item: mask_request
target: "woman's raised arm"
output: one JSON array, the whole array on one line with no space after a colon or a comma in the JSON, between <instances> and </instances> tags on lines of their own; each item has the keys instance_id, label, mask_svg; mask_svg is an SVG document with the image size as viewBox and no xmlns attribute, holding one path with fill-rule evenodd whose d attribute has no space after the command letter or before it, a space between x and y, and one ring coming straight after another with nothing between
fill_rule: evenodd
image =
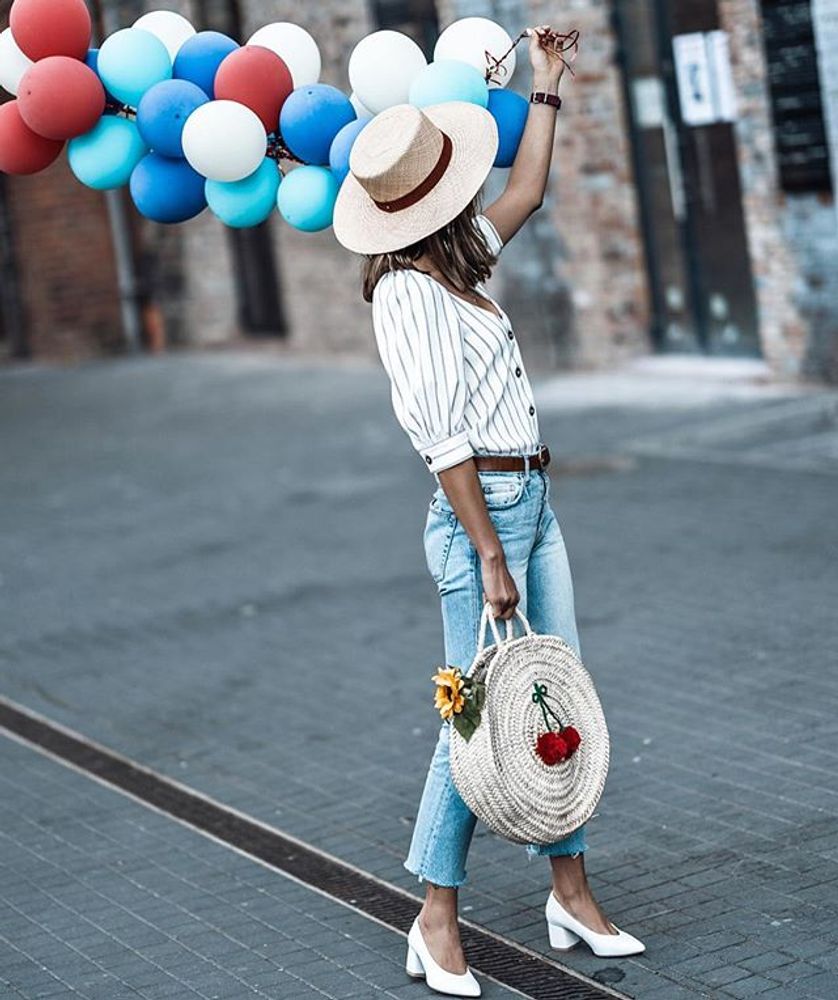
<instances>
[{"instance_id":1,"label":"woman's raised arm","mask_svg":"<svg viewBox=\"0 0 838 1000\"><path fill-rule=\"evenodd\" d=\"M524 131L504 192L484 210L484 214L493 222L504 244L517 232L533 212L541 206L548 179L553 150L557 109L548 103L531 103ZM558 94L566 63L558 53L539 41L549 29L546 25L530 28L529 54L533 72L532 90ZM575 44L568 60L572 62L577 50Z\"/></svg>"}]
</instances>

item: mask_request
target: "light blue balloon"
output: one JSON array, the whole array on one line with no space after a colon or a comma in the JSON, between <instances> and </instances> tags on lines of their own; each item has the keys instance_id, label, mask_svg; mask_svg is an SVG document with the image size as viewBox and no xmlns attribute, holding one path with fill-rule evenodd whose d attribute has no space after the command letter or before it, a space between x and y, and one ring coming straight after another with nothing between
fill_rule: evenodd
<instances>
[{"instance_id":1,"label":"light blue balloon","mask_svg":"<svg viewBox=\"0 0 838 1000\"><path fill-rule=\"evenodd\" d=\"M133 169L148 151L134 122L127 119L105 114L91 131L70 140L67 147L68 163L73 173L80 182L96 190L106 190L120 187L128 184Z\"/></svg>"},{"instance_id":2,"label":"light blue balloon","mask_svg":"<svg viewBox=\"0 0 838 1000\"><path fill-rule=\"evenodd\" d=\"M239 181L233 182L221 182L208 179L205 186L206 199L211 210L222 222L231 227L240 228L255 226L265 221L276 207L281 176L277 163L272 159L266 157L254 173Z\"/></svg>"},{"instance_id":3,"label":"light blue balloon","mask_svg":"<svg viewBox=\"0 0 838 1000\"><path fill-rule=\"evenodd\" d=\"M127 28L116 31L103 42L98 54L97 71L107 90L123 103L136 108L144 93L155 84L172 77L172 63L166 46L154 34L139 28Z\"/></svg>"},{"instance_id":4,"label":"light blue balloon","mask_svg":"<svg viewBox=\"0 0 838 1000\"><path fill-rule=\"evenodd\" d=\"M287 223L297 229L308 232L315 232L326 228L332 224L335 203L339 189L339 184L329 168L315 165L304 165L291 170L283 179L279 187L277 202L280 213Z\"/></svg>"},{"instance_id":5,"label":"light blue balloon","mask_svg":"<svg viewBox=\"0 0 838 1000\"><path fill-rule=\"evenodd\" d=\"M450 101L466 101L487 108L489 91L483 76L475 67L458 60L442 59L430 63L414 79L409 91L409 103L419 107L424 107Z\"/></svg>"},{"instance_id":6,"label":"light blue balloon","mask_svg":"<svg viewBox=\"0 0 838 1000\"><path fill-rule=\"evenodd\" d=\"M359 133L372 118L355 119L343 126L332 141L329 152L329 165L339 184L343 182L349 171L349 158L353 144Z\"/></svg>"}]
</instances>

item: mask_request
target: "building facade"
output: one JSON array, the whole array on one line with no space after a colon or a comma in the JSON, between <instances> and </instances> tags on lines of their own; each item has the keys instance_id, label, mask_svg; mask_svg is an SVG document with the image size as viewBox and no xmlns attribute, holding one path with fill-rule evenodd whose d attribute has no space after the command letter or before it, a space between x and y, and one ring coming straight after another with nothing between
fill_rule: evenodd
<instances>
[{"instance_id":1,"label":"building facade","mask_svg":"<svg viewBox=\"0 0 838 1000\"><path fill-rule=\"evenodd\" d=\"M536 369L601 367L653 351L765 358L777 373L838 381L838 218L834 190L838 164L838 0L567 0L559 28L579 28L582 43L574 77L565 79L551 185L544 206L509 246L493 281ZM301 351L375 356L368 305L359 297L359 261L341 249L329 231L304 235L277 218L254 230L233 233L206 212L189 223L170 228L143 221L132 208L114 214L114 200L80 187L62 159L37 178L3 178L0 188L3 300L1 342L6 356L67 359L120 351L126 312L136 315L145 346L213 345L247 337L273 338ZM299 0L169 0L197 25L225 30L244 41L260 24L287 19L308 27L322 48L323 80L348 91L346 67L353 44L375 28L407 30L430 54L437 34L453 18L472 15L493 16L514 35L525 25L555 21L557 7L539 0L338 0L310 5ZM126 24L155 3L98 4L102 32ZM526 57L522 46L512 87L527 93ZM497 170L486 185L487 201L501 189L506 172ZM114 247L121 239L123 267L114 264Z\"/></svg>"}]
</instances>

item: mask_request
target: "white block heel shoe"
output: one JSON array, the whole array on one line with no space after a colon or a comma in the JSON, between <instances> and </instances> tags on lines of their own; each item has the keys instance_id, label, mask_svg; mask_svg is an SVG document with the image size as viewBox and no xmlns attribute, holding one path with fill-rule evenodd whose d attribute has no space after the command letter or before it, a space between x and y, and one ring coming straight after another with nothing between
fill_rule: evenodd
<instances>
[{"instance_id":1,"label":"white block heel shoe","mask_svg":"<svg viewBox=\"0 0 838 1000\"><path fill-rule=\"evenodd\" d=\"M406 964L406 971L408 976L415 979L425 979L424 967L416 951L408 944Z\"/></svg>"},{"instance_id":2,"label":"white block heel shoe","mask_svg":"<svg viewBox=\"0 0 838 1000\"><path fill-rule=\"evenodd\" d=\"M595 932L571 915L560 903L552 891L546 904L545 911L551 946L560 950L569 950L581 939L585 941L595 955L602 957L619 957L645 952L645 945L638 939L630 934L615 927L619 933L614 934Z\"/></svg>"},{"instance_id":3,"label":"white block heel shoe","mask_svg":"<svg viewBox=\"0 0 838 1000\"><path fill-rule=\"evenodd\" d=\"M417 917L408 933L408 949L405 969L408 975L414 978L425 978L428 987L442 994L459 997L481 997L481 986L468 968L464 974L450 973L437 964L431 955L422 936Z\"/></svg>"},{"instance_id":4,"label":"white block heel shoe","mask_svg":"<svg viewBox=\"0 0 838 1000\"><path fill-rule=\"evenodd\" d=\"M550 946L554 949L564 951L568 951L574 947L580 940L579 936L562 926L556 924L552 924L548 922L548 927Z\"/></svg>"}]
</instances>

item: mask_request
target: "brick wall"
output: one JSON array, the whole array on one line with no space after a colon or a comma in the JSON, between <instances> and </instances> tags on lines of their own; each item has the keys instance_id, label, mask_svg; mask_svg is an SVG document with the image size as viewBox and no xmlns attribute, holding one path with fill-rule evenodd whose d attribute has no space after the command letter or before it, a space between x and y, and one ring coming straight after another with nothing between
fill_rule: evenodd
<instances>
[{"instance_id":1,"label":"brick wall","mask_svg":"<svg viewBox=\"0 0 838 1000\"><path fill-rule=\"evenodd\" d=\"M796 244L809 251L811 262L802 267L807 280L801 308L810 319L812 328L803 367L806 374L838 383L838 266L838 199L833 196L808 199L812 210L801 226L795 227ZM813 0L812 8L821 79L824 114L831 152L833 186L838 190L838 0Z\"/></svg>"},{"instance_id":2,"label":"brick wall","mask_svg":"<svg viewBox=\"0 0 838 1000\"><path fill-rule=\"evenodd\" d=\"M559 10L543 0L437 0L441 28L459 16L486 15L503 22L513 34L526 24L549 22L582 30L582 49L575 78L566 78L551 180L545 205L509 246L490 287L510 313L533 367L598 366L649 351L646 277L615 44L606 0L568 0ZM832 263L838 250L838 219L833 198L783 196L778 188L757 0L719 0L721 24L730 34L741 114L736 128L748 237L758 296L763 349L776 370L838 376L838 271ZM63 159L42 175L10 181L22 292L34 354L43 357L73 358L120 349L119 301L104 197L77 184ZM203 344L229 341L238 336L233 263L227 230L208 212L180 227L161 226L143 220L131 209L137 240L141 287L160 307L169 344ZM359 259L343 251L329 231L315 235L295 232L276 215L270 225L292 348L376 356L368 305L359 297ZM313 4L295 0L243 0L243 41L262 24L287 19L309 28L323 52L323 80L348 91L347 62L353 45L373 28L365 0ZM821 58L834 62L825 77L831 128L838 134L835 57L838 0L814 0L821 27ZM521 43L514 89L527 94L529 83L525 43ZM124 2L123 24L157 2ZM489 200L500 191L507 172L495 170L486 185ZM190 0L178 0L168 6L195 17Z\"/></svg>"},{"instance_id":3,"label":"brick wall","mask_svg":"<svg viewBox=\"0 0 838 1000\"><path fill-rule=\"evenodd\" d=\"M119 346L121 334L116 275L104 196L80 185L72 175L63 157L37 177L13 177L8 180L9 205L14 235L20 293L32 356L68 362L113 351Z\"/></svg>"},{"instance_id":4,"label":"brick wall","mask_svg":"<svg viewBox=\"0 0 838 1000\"><path fill-rule=\"evenodd\" d=\"M567 25L581 28L586 44L575 80L566 80L568 100L560 120L551 189L544 207L510 245L491 287L512 317L535 365L598 365L648 350L645 278L620 85L606 3L577 0L565 10ZM313 235L296 232L277 218L271 222L292 346L308 349L359 353L375 357L368 306L359 298L359 260L341 249L329 231ZM276 20L292 20L313 32L323 55L322 80L348 91L347 66L352 46L373 28L362 0L346 0L339 4L306 4L293 0L244 3L244 38L261 25ZM229 263L220 226L210 217L192 222L197 254L188 253L185 262L187 295L201 298L186 315L187 335L191 340L223 339L234 327L228 272L220 276L218 266L207 279L207 256ZM509 1L494 5L441 1L437 4L442 28L456 17L477 13L498 18L514 33L526 24L556 19L546 3ZM524 43L519 48L521 68L512 85L523 94L529 89ZM486 188L489 200L498 192L508 172L495 171Z\"/></svg>"},{"instance_id":5,"label":"brick wall","mask_svg":"<svg viewBox=\"0 0 838 1000\"><path fill-rule=\"evenodd\" d=\"M330 229L313 235L293 230L278 216L270 223L281 279L283 301L290 330L289 342L294 348L332 352L347 352L377 358L371 325L370 306L360 297L359 258L346 252L335 240ZM275 21L288 20L305 27L318 42L323 62L321 80L349 92L347 69L349 56L354 45L373 29L365 0L343 0L339 3L308 3L301 0L246 0L242 8L245 38L262 25Z\"/></svg>"},{"instance_id":6,"label":"brick wall","mask_svg":"<svg viewBox=\"0 0 838 1000\"><path fill-rule=\"evenodd\" d=\"M758 0L719 0L721 25L731 33L734 74L738 92L740 115L736 128L746 222L760 314L761 341L766 358L779 374L838 379L838 274L834 262L838 256L838 217L832 196L784 194L780 188L775 154L760 13ZM838 41L838 4L833 0L817 0L812 10L821 15L821 31L831 33L822 39L821 50L831 58ZM833 84L824 88L825 109L836 137L835 123L838 106L834 68L830 74L822 64L822 76Z\"/></svg>"},{"instance_id":7,"label":"brick wall","mask_svg":"<svg viewBox=\"0 0 838 1000\"><path fill-rule=\"evenodd\" d=\"M649 351L647 290L621 85L608 4L599 0L571 0L559 8L546 0L501 0L495 3L470 0L438 0L441 28L460 16L488 16L500 21L513 36L528 24L550 23L565 29L578 28L582 36L575 78L567 74L562 86L564 105L559 117L551 178L544 206L519 233L506 250L494 284L536 367L599 366ZM521 94L528 94L531 82L526 43L518 45L516 73L509 85ZM500 191L508 172L496 170L487 186L488 201Z\"/></svg>"}]
</instances>

